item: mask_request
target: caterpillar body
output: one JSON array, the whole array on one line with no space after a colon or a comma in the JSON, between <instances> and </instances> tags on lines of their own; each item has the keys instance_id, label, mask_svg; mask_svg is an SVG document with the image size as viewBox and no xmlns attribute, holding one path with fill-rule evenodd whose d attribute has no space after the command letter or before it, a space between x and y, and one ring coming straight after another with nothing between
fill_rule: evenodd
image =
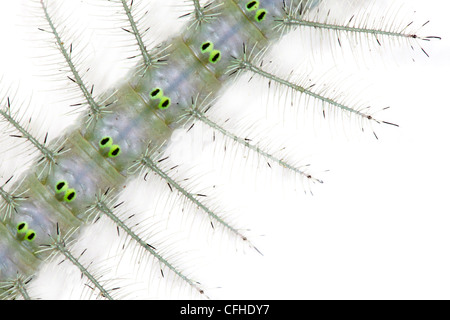
<instances>
[{"instance_id":1,"label":"caterpillar body","mask_svg":"<svg viewBox=\"0 0 450 320\"><path fill-rule=\"evenodd\" d=\"M168 216L181 212L179 227L192 236L191 224L198 224L195 230L208 229L197 245L205 245L209 251L211 238L225 237L235 245L254 252L261 252L249 236L249 231L237 226L213 204L209 197L216 185L203 194L177 174L186 152L177 157L171 153L178 137L201 126L216 140L219 134L247 152L256 154L271 171L278 165L283 173L303 182L308 191L311 183L322 183L306 166L298 166L280 153L269 151L251 139L234 133L226 127L226 121L219 121L210 116L217 108L227 107L221 98L232 83L241 85L240 79L264 82L269 91L281 92L289 106L311 104L327 120L344 116L357 122L359 128L369 129L373 126L392 127L397 126L366 106L348 102L326 86L318 87L316 81L284 74L273 67L268 47L292 29L315 29L336 34L340 47L342 34L366 36L378 45L385 39L403 40L428 55L421 43L436 38L421 36L408 24L393 24L388 16L378 27L372 27L362 18L349 16L345 23L329 22L327 7L334 5L328 1L282 0L230 0L206 2L189 1L192 10L179 16L187 23L182 31L153 46L146 42L145 33L153 31L139 23L139 8L148 13L145 4L127 0L99 2L120 10L128 25L121 30L136 43L133 64L123 81L102 89L86 80L84 65L76 59L77 47L64 34L65 29L58 22L55 1L32 1L45 24L38 25L39 31L57 47L68 82L82 94L70 103L77 111L75 124L66 128L51 141L46 134L36 137L20 114L16 114L16 98L8 92L4 94L0 112L10 137L25 140L38 155L29 169L22 174L6 175L1 189L0 260L1 297L30 299L46 297L39 287L39 269L55 270L59 266L43 267L45 261L64 262L78 278L80 271L85 281L79 289L82 295L95 298L154 297L152 290L161 291L161 283L174 281L189 297L210 296L211 285L205 284L198 269L189 272L182 266L195 258L189 242L173 253L158 234L165 234L168 222L158 224L155 217L144 217L130 207L124 196L134 192L145 199L151 191L142 186L160 178L165 189L182 202L178 207L169 200L164 201L163 210ZM128 274L120 274L120 268L127 260L136 265L137 273L143 279L127 281ZM89 229L106 249L94 251L81 240ZM63 284L63 292L55 290L56 297L75 297L78 291ZM114 260L113 265L119 275L109 278L110 271L103 271L103 260ZM233 106L245 108L247 99L230 99ZM112 245L100 237L119 239ZM201 222L191 222L192 211ZM97 251L115 252L106 256ZM185 256L188 251L186 261L179 261L179 257ZM190 150L189 157L199 156ZM177 290L167 284L169 292Z\"/></svg>"}]
</instances>

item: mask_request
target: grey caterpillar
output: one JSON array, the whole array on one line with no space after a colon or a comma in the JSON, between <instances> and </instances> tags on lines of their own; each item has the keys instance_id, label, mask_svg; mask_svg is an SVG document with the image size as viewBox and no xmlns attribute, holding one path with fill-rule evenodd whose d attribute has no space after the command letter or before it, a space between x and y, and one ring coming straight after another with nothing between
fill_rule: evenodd
<instances>
[{"instance_id":1,"label":"grey caterpillar","mask_svg":"<svg viewBox=\"0 0 450 320\"><path fill-rule=\"evenodd\" d=\"M326 183L310 185L297 176L235 141L228 141L202 121L173 133L169 147L157 161L170 172L174 182L159 179L154 170L129 183L110 207L119 211L121 219L153 249L195 281L189 284L144 250L104 214L73 243L66 245L108 294L116 298L194 297L206 295L214 298L327 297L423 297L424 292L443 293L445 281L432 281L444 275L448 260L439 253L448 241L444 226L448 220L443 211L444 189L438 187L448 174L444 165L449 156L425 143L424 135L434 141L447 137L438 128L445 128L445 111L439 77L449 66L433 42L414 46L416 51L426 50L432 61L422 52L412 52L408 44L365 36L360 38L326 30L316 34L301 30L304 34L290 34L253 66L303 84L312 91L316 89L342 101L358 103L361 93L357 82L347 81L348 74L370 81L381 100L380 106L395 109L375 114L381 119L401 124L398 129L385 125L374 129L380 140L376 140L367 124L363 135L358 121L326 109L324 119L318 101L297 96L258 74L244 73L241 78L231 81L230 87L205 114L221 126L239 134L247 144L255 144L277 156L282 155L291 161L302 160L299 164L313 174L330 169L321 179ZM34 133L40 142L57 138L74 123L86 125L86 119L79 120L82 100L73 77L58 52L41 8L32 31L48 40L33 42L34 33L24 42L15 42L20 37L7 31L16 21L2 28L2 108L10 108L22 125ZM85 77L88 91L98 98L129 72L140 58L120 3L63 1L57 11L49 1L49 13L55 13L66 50ZM59 254L51 264L43 266L40 274L25 285L31 298L56 298L105 297L85 273L80 282L80 270ZM149 49L167 39L169 26L180 22L180 33L190 17L176 18L192 11L192 6L159 4L155 2L139 4L135 1L132 13L149 20L163 17L160 22L143 21L141 32L149 28ZM2 179L6 191L32 166L37 151L6 123L3 144L12 151L2 155ZM238 239L215 219L208 216L173 187L176 180L199 200L211 206L253 244ZM375 25L391 26L382 19L383 5L378 2L370 9ZM331 3L322 3L323 8L346 22L352 18ZM54 206L64 205L64 198L74 186L69 178L52 181L52 186L63 180L68 186ZM55 74L46 84L44 75L31 79L33 63L39 72ZM22 55L42 58L14 60L13 46ZM425 167L419 155L426 155L438 163ZM432 98L425 113L431 116L423 120L424 96ZM85 149L72 147L68 152L82 158ZM156 109L170 93L164 90L164 94L153 101ZM215 56L206 46L202 63ZM102 157L114 151L112 139L103 141L109 150ZM102 14L108 7L116 14L109 20ZM11 8L5 3L4 15L18 19L19 15L9 15ZM104 189L91 194L106 197L112 193ZM422 128L425 122L433 125L417 134L413 128ZM355 4L356 19L366 12ZM90 33L91 21L106 23L98 26ZM403 118L416 113L417 117L404 124ZM110 135L102 133L97 139L98 145ZM432 279L426 278L424 270L433 270ZM198 51L210 40L192 46ZM161 46L161 71L166 59ZM408 76L393 75L392 70L400 70ZM19 79L17 92L9 85ZM88 32L77 35L77 28L87 28ZM442 35L446 28L442 25L435 34ZM247 46L248 55L259 51ZM189 97L188 101L201 102L197 97ZM306 47L313 52L309 57L304 51ZM60 140L57 145L63 147L68 142ZM107 31L117 34L117 38L108 36ZM314 159L301 160L313 153ZM261 127L252 124L260 118ZM35 7L39 10L39 1L31 3ZM86 15L89 5L95 9ZM116 29L108 27L111 19ZM74 201L82 199L79 191ZM411 291L413 275L416 284ZM419 17L413 21L420 27ZM59 62L55 69L52 59ZM118 132L127 128L116 127Z\"/></svg>"}]
</instances>

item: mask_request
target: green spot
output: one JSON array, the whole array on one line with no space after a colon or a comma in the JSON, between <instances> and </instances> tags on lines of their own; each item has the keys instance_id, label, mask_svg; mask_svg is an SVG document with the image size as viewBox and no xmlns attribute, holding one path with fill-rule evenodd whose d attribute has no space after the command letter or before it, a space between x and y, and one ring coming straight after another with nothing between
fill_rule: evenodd
<instances>
[{"instance_id":1,"label":"green spot","mask_svg":"<svg viewBox=\"0 0 450 320\"><path fill-rule=\"evenodd\" d=\"M76 196L76 192L75 190L71 188L72 189L68 189L65 193L64 197L64 201L69 203L73 201L74 199L75 201Z\"/></svg>"},{"instance_id":2,"label":"green spot","mask_svg":"<svg viewBox=\"0 0 450 320\"><path fill-rule=\"evenodd\" d=\"M25 222L19 222L16 228L17 229L17 233L19 234L23 234L27 232L28 228L28 224Z\"/></svg>"},{"instance_id":3,"label":"green spot","mask_svg":"<svg viewBox=\"0 0 450 320\"><path fill-rule=\"evenodd\" d=\"M209 61L214 64L215 64L221 60L221 52L218 50L213 50L210 54L210 56Z\"/></svg>"},{"instance_id":4,"label":"green spot","mask_svg":"<svg viewBox=\"0 0 450 320\"><path fill-rule=\"evenodd\" d=\"M162 89L160 88L154 88L150 93L150 98L153 100L157 99L161 99L163 97L163 93L164 94Z\"/></svg>"},{"instance_id":5,"label":"green spot","mask_svg":"<svg viewBox=\"0 0 450 320\"><path fill-rule=\"evenodd\" d=\"M163 97L160 102L158 106L159 109L166 109L170 106L171 102L171 99L167 97Z\"/></svg>"},{"instance_id":6,"label":"green spot","mask_svg":"<svg viewBox=\"0 0 450 320\"><path fill-rule=\"evenodd\" d=\"M208 41L206 42L204 42L201 47L201 51L202 53L206 53L211 52L214 48L214 46L212 42Z\"/></svg>"},{"instance_id":7,"label":"green spot","mask_svg":"<svg viewBox=\"0 0 450 320\"><path fill-rule=\"evenodd\" d=\"M65 192L68 188L68 183L64 180L59 180L55 185L55 191L56 193L60 193Z\"/></svg>"},{"instance_id":8,"label":"green spot","mask_svg":"<svg viewBox=\"0 0 450 320\"><path fill-rule=\"evenodd\" d=\"M248 11L252 11L258 9L260 3L258 2L260 1L249 1L246 5L246 10Z\"/></svg>"},{"instance_id":9,"label":"green spot","mask_svg":"<svg viewBox=\"0 0 450 320\"><path fill-rule=\"evenodd\" d=\"M264 20L267 14L267 10L263 9L259 9L256 13L255 18L257 22L260 22Z\"/></svg>"},{"instance_id":10,"label":"green spot","mask_svg":"<svg viewBox=\"0 0 450 320\"><path fill-rule=\"evenodd\" d=\"M109 152L108 153L108 157L113 158L117 157L120 154L121 150L119 146L117 145L112 145Z\"/></svg>"},{"instance_id":11,"label":"green spot","mask_svg":"<svg viewBox=\"0 0 450 320\"><path fill-rule=\"evenodd\" d=\"M34 230L30 229L26 232L25 239L26 240L30 242L31 242L35 239L36 235L36 232Z\"/></svg>"},{"instance_id":12,"label":"green spot","mask_svg":"<svg viewBox=\"0 0 450 320\"><path fill-rule=\"evenodd\" d=\"M111 147L113 143L113 139L111 137L107 136L100 138L99 145L101 149Z\"/></svg>"}]
</instances>

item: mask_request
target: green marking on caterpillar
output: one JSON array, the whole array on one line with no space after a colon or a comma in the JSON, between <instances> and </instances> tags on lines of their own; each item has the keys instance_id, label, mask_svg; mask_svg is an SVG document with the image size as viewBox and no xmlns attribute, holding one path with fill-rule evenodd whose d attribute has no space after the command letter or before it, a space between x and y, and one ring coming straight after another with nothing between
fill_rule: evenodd
<instances>
[{"instance_id":1,"label":"green marking on caterpillar","mask_svg":"<svg viewBox=\"0 0 450 320\"><path fill-rule=\"evenodd\" d=\"M265 9L260 9L256 12L255 19L257 22L261 22L261 21L265 20L267 14L267 10Z\"/></svg>"},{"instance_id":2,"label":"green marking on caterpillar","mask_svg":"<svg viewBox=\"0 0 450 320\"><path fill-rule=\"evenodd\" d=\"M27 222L19 222L16 228L17 229L17 233L20 234L24 234L26 233L28 229L28 225Z\"/></svg>"},{"instance_id":3,"label":"green marking on caterpillar","mask_svg":"<svg viewBox=\"0 0 450 320\"><path fill-rule=\"evenodd\" d=\"M59 180L55 185L55 190L57 197L57 199L61 200L61 196L65 202L72 202L76 197L76 192L73 188L69 188L69 185L67 181L63 180ZM63 196L60 194L64 193L64 195Z\"/></svg>"},{"instance_id":4,"label":"green marking on caterpillar","mask_svg":"<svg viewBox=\"0 0 450 320\"><path fill-rule=\"evenodd\" d=\"M221 52L218 50L213 50L210 54L210 56L209 61L214 64L215 64L221 60Z\"/></svg>"},{"instance_id":5,"label":"green marking on caterpillar","mask_svg":"<svg viewBox=\"0 0 450 320\"><path fill-rule=\"evenodd\" d=\"M207 53L211 52L214 48L214 44L210 41L207 41L203 43L201 47L201 52L203 53Z\"/></svg>"},{"instance_id":6,"label":"green marking on caterpillar","mask_svg":"<svg viewBox=\"0 0 450 320\"><path fill-rule=\"evenodd\" d=\"M259 3L260 5L259 1L249 1L246 5L246 10L250 12L251 11L253 11L259 8Z\"/></svg>"},{"instance_id":7,"label":"green marking on caterpillar","mask_svg":"<svg viewBox=\"0 0 450 320\"><path fill-rule=\"evenodd\" d=\"M30 229L28 229L27 233L26 231L25 239L26 241L31 242L35 239L36 235L36 232L34 230Z\"/></svg>"},{"instance_id":8,"label":"green marking on caterpillar","mask_svg":"<svg viewBox=\"0 0 450 320\"><path fill-rule=\"evenodd\" d=\"M157 87L157 88L152 89L152 90L149 95L151 100L160 100L158 104L158 108L163 110L168 108L171 104L171 99L168 97L164 96L164 93L162 89Z\"/></svg>"},{"instance_id":9,"label":"green marking on caterpillar","mask_svg":"<svg viewBox=\"0 0 450 320\"><path fill-rule=\"evenodd\" d=\"M171 99L167 97L162 97L159 104L158 103L158 108L163 110L168 108L171 104Z\"/></svg>"},{"instance_id":10,"label":"green marking on caterpillar","mask_svg":"<svg viewBox=\"0 0 450 320\"><path fill-rule=\"evenodd\" d=\"M200 49L202 53L209 53L209 62L213 64L215 64L221 60L221 51L216 49L215 51L213 42L209 41L205 41L201 46Z\"/></svg>"},{"instance_id":11,"label":"green marking on caterpillar","mask_svg":"<svg viewBox=\"0 0 450 320\"><path fill-rule=\"evenodd\" d=\"M66 192L66 191L68 188L68 184L65 180L61 180L57 182L55 186L55 191L57 194L60 193Z\"/></svg>"},{"instance_id":12,"label":"green marking on caterpillar","mask_svg":"<svg viewBox=\"0 0 450 320\"><path fill-rule=\"evenodd\" d=\"M121 150L119 145L112 145L108 153L108 157L113 158L117 157L120 154Z\"/></svg>"},{"instance_id":13,"label":"green marking on caterpillar","mask_svg":"<svg viewBox=\"0 0 450 320\"><path fill-rule=\"evenodd\" d=\"M257 10L254 18L257 22L261 22L266 19L267 14L267 10L263 8L262 8L258 10L260 3L259 1L253 0L247 3L245 7L247 12L251 12Z\"/></svg>"},{"instance_id":14,"label":"green marking on caterpillar","mask_svg":"<svg viewBox=\"0 0 450 320\"><path fill-rule=\"evenodd\" d=\"M75 200L76 198L76 193L75 189L71 188L69 190L68 188L64 195L64 198L63 198L65 202L69 203Z\"/></svg>"},{"instance_id":15,"label":"green marking on caterpillar","mask_svg":"<svg viewBox=\"0 0 450 320\"><path fill-rule=\"evenodd\" d=\"M160 99L164 97L163 96L164 94L162 89L160 88L154 88L150 93L150 95L149 95L152 100Z\"/></svg>"},{"instance_id":16,"label":"green marking on caterpillar","mask_svg":"<svg viewBox=\"0 0 450 320\"><path fill-rule=\"evenodd\" d=\"M23 221L18 223L16 228L18 235L21 235L26 241L31 242L35 239L36 235L36 232L32 229L28 229L28 226L27 222Z\"/></svg>"},{"instance_id":17,"label":"green marking on caterpillar","mask_svg":"<svg viewBox=\"0 0 450 320\"><path fill-rule=\"evenodd\" d=\"M114 158L118 156L120 154L121 150L120 146L116 144L113 144L113 140L112 137L108 136L104 136L106 137L101 138L99 142L100 149L105 150L106 153L106 149L109 148L109 150L107 154L105 155L110 158ZM159 89L158 89L161 93L163 91Z\"/></svg>"},{"instance_id":18,"label":"green marking on caterpillar","mask_svg":"<svg viewBox=\"0 0 450 320\"><path fill-rule=\"evenodd\" d=\"M113 143L113 139L109 136L104 136L106 137L101 138L99 142L99 145L101 149L107 148L111 147Z\"/></svg>"}]
</instances>

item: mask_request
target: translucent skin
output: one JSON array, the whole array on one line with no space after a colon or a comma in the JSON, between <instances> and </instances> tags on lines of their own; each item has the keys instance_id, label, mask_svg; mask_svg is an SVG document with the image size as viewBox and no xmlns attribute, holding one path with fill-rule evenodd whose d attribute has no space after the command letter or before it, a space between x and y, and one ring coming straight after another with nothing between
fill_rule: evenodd
<instances>
[{"instance_id":1,"label":"translucent skin","mask_svg":"<svg viewBox=\"0 0 450 320\"><path fill-rule=\"evenodd\" d=\"M175 129L187 124L186 109L192 105L193 100L213 99L230 77L225 73L231 61L243 56L243 45L260 50L266 47L269 40L274 40L278 35L273 31L274 19L282 14L283 0L262 0L259 5L269 13L263 21L257 22L254 18L254 12L245 11L246 1L225 0L223 5L215 9L220 15L217 19L186 30L183 34L166 42L168 56L164 65L147 68L143 74L138 70L132 70L130 79L115 91L106 102L106 112L86 126L85 121L81 121L81 127L73 128L65 134L64 153L57 155L56 164L49 170L44 170L44 163L39 164L23 179L17 192L24 193L13 214L0 224L0 281L11 280L18 274L26 276L34 274L48 253L36 252L44 245L52 245L58 229L63 234L90 221L85 209L94 204L99 193L111 188L111 193L117 192L126 182L130 174L128 170L148 148L161 151ZM116 157L110 157L99 147L99 141L106 136L111 137L114 144L120 146L120 154ZM166 96L170 98L170 106L166 109L160 109L157 102L148 96L154 87L162 88ZM211 41L222 56L218 63L211 63L209 55L201 52L201 45L206 41ZM76 197L69 201L55 191L56 182L66 180L68 187L76 191ZM26 241L17 232L17 224L24 222L37 233L33 241Z\"/></svg>"}]
</instances>

